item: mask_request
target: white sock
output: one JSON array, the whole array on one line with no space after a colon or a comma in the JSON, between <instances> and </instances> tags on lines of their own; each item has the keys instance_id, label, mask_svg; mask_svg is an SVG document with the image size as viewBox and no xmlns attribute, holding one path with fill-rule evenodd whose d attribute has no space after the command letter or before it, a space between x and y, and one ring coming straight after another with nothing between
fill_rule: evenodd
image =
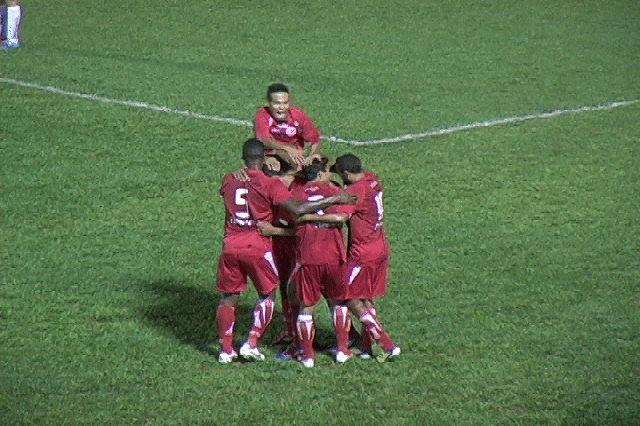
<instances>
[{"instance_id":1,"label":"white sock","mask_svg":"<svg viewBox=\"0 0 640 426\"><path fill-rule=\"evenodd\" d=\"M7 40L13 42L18 42L18 37L19 27L21 15L21 6L12 6L7 8L6 17L7 17L6 28Z\"/></svg>"}]
</instances>

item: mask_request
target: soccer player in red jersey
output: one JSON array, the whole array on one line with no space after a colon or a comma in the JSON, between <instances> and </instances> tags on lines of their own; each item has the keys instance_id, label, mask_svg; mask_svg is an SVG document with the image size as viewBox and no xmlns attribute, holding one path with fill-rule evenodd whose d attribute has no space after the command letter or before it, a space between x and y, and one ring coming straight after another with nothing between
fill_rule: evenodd
<instances>
[{"instance_id":1,"label":"soccer player in red jersey","mask_svg":"<svg viewBox=\"0 0 640 426\"><path fill-rule=\"evenodd\" d=\"M293 216L285 209L281 208L277 208L274 214L274 225L280 233L275 233L276 229L271 226L268 232L263 231L260 227L265 227L270 224L263 222L258 222L258 231L263 235L272 236L273 252L275 264L278 271L280 282L279 288L281 297L282 315L285 328L274 341L273 344L288 343L294 339L295 335L297 311L295 300L290 300L288 292L288 281L295 264L295 235L291 232L294 221ZM295 178L293 174L275 176L289 188Z\"/></svg>"},{"instance_id":2,"label":"soccer player in red jersey","mask_svg":"<svg viewBox=\"0 0 640 426\"><path fill-rule=\"evenodd\" d=\"M284 208L296 217L314 210L338 203L354 203L356 198L347 194L343 191L321 200L302 202L293 197L281 181L265 175L262 171L264 160L264 145L256 139L248 139L243 146L243 159L247 168L248 181L241 181L228 174L224 176L220 189L220 194L223 198L225 207L225 224L221 255L218 262L216 289L223 294L216 312L216 322L221 349L218 359L221 363L231 362L238 354L232 349L235 318L235 311L241 292L247 289L247 276L249 276L261 298L254 309L254 319L247 339L240 349L240 355L247 359L264 360L264 356L257 348L257 343L271 321L273 312L273 296L278 284L278 275L273 260L271 239L259 234L256 227L257 221L272 221L274 205Z\"/></svg>"},{"instance_id":3,"label":"soccer player in red jersey","mask_svg":"<svg viewBox=\"0 0 640 426\"><path fill-rule=\"evenodd\" d=\"M295 226L295 236L296 242L295 251L296 265L289 282L295 286L295 295L300 306L296 322L297 336L302 352L300 360L305 367L314 367L314 358L313 341L315 333L315 326L313 318L314 307L323 295L330 303L337 344L336 362L344 362L351 356L348 346L348 336L351 323L347 306L343 302L346 298L346 282L342 273L346 258L346 251L341 226L349 217L344 213L345 205L333 205L300 217ZM332 197L340 189L328 181L331 175L326 160L316 160L302 169L306 182L292 188L292 194L297 198L308 202ZM314 220L324 216L330 218L321 223Z\"/></svg>"},{"instance_id":4,"label":"soccer player in red jersey","mask_svg":"<svg viewBox=\"0 0 640 426\"><path fill-rule=\"evenodd\" d=\"M290 166L301 166L320 154L321 147L320 134L313 123L302 110L290 104L290 95L288 87L281 83L276 83L269 86L267 92L267 105L256 110L253 121L254 136L265 144L266 165L269 169L276 170ZM306 157L304 153L305 143L309 143L311 147Z\"/></svg>"},{"instance_id":5,"label":"soccer player in red jersey","mask_svg":"<svg viewBox=\"0 0 640 426\"><path fill-rule=\"evenodd\" d=\"M362 332L361 357L371 358L371 339L378 343L383 350L382 359L391 359L400 354L400 348L395 345L379 321L373 299L385 294L386 288L389 252L383 228L383 215L382 186L377 176L373 173L362 169L360 158L350 153L338 157L331 169L341 177L348 191L358 196L358 204L346 206L345 210L350 216L348 223L349 232L348 245L348 258L345 273L348 284L349 309L358 317L367 333Z\"/></svg>"}]
</instances>

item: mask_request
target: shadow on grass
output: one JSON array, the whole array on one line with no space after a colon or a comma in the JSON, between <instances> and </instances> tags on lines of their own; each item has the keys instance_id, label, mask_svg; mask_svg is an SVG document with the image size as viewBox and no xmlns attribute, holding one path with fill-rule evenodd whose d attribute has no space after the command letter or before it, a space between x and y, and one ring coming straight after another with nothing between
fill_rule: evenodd
<instances>
[{"instance_id":1,"label":"shadow on grass","mask_svg":"<svg viewBox=\"0 0 640 426\"><path fill-rule=\"evenodd\" d=\"M219 300L219 295L213 291L207 291L173 279L164 279L143 284L144 288L154 294L156 302L142 309L142 315L152 326L170 333L177 339L185 344L191 345L200 351L213 355L217 354L216 310ZM242 300L236 312L236 337L249 323L252 306Z\"/></svg>"},{"instance_id":2,"label":"shadow on grass","mask_svg":"<svg viewBox=\"0 0 640 426\"><path fill-rule=\"evenodd\" d=\"M142 287L154 295L155 302L142 309L142 315L152 326L170 333L178 340L210 355L217 355L218 349L216 323L216 309L220 296L214 291L207 291L170 278L147 283L143 283ZM234 334L234 345L245 339L252 321L252 314L255 301L244 293L236 310L236 318ZM319 321L316 317L316 338L313 346L318 350L324 350L334 342L333 330L323 321ZM261 340L265 345L271 343L284 327L278 300L272 323ZM322 300L318 309L326 309Z\"/></svg>"}]
</instances>

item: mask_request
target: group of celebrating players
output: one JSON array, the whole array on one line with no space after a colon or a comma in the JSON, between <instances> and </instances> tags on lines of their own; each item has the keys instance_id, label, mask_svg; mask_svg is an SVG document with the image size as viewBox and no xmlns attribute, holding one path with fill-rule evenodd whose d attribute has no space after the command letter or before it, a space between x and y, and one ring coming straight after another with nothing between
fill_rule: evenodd
<instances>
[{"instance_id":1,"label":"group of celebrating players","mask_svg":"<svg viewBox=\"0 0 640 426\"><path fill-rule=\"evenodd\" d=\"M329 305L336 339L332 352L337 363L344 363L357 352L362 359L372 358L374 342L380 347L378 360L392 360L401 353L378 320L374 299L385 293L388 264L388 249L383 230L382 186L374 173L363 169L359 158L352 154L341 155L333 163L321 155L320 133L303 111L290 104L290 94L286 85L277 83L267 89L267 105L258 109L254 117L254 136L243 144L242 157L246 167L224 176L220 189L225 207L225 226L215 288L223 295L215 315L220 349L217 361L228 364L239 356L247 360L261 361L265 358L257 344L272 320L277 292L281 295L283 319L286 327L281 339L292 343L275 357L281 360L297 359L305 367L313 367L315 359L314 345L315 327L313 316L315 307L323 296ZM247 289L247 276L259 295L248 336L236 352L233 346L234 328L240 293ZM361 331L358 347L350 347L358 333L351 321L352 315L360 321ZM330 180L334 172L342 179L342 186ZM344 242L342 226L348 226L347 248ZM311 146L305 153L305 144Z\"/></svg>"}]
</instances>

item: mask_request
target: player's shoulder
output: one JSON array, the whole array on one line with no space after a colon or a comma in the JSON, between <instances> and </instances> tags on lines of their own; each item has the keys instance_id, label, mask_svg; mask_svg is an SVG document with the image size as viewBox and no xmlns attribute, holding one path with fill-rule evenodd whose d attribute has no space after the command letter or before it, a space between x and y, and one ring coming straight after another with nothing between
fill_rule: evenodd
<instances>
[{"instance_id":1,"label":"player's shoulder","mask_svg":"<svg viewBox=\"0 0 640 426\"><path fill-rule=\"evenodd\" d=\"M346 190L353 193L359 194L371 191L381 191L382 185L377 177L378 176L371 172L365 171L363 173L363 178L357 181L346 186Z\"/></svg>"},{"instance_id":2,"label":"player's shoulder","mask_svg":"<svg viewBox=\"0 0 640 426\"><path fill-rule=\"evenodd\" d=\"M369 170L363 170L363 173L366 179L369 180L377 180L379 181L377 174Z\"/></svg>"},{"instance_id":3,"label":"player's shoulder","mask_svg":"<svg viewBox=\"0 0 640 426\"><path fill-rule=\"evenodd\" d=\"M278 181L278 179L269 176L265 174L262 170L252 169L246 169L250 182L257 184L261 186L268 186L272 185L274 181Z\"/></svg>"},{"instance_id":4,"label":"player's shoulder","mask_svg":"<svg viewBox=\"0 0 640 426\"><path fill-rule=\"evenodd\" d=\"M271 115L267 106L261 106L257 108L254 114L254 118L267 118Z\"/></svg>"},{"instance_id":5,"label":"player's shoulder","mask_svg":"<svg viewBox=\"0 0 640 426\"><path fill-rule=\"evenodd\" d=\"M221 181L223 185L229 184L231 182L235 180L232 173L228 173L223 176Z\"/></svg>"},{"instance_id":6,"label":"player's shoulder","mask_svg":"<svg viewBox=\"0 0 640 426\"><path fill-rule=\"evenodd\" d=\"M379 177L373 172L366 170L364 172L365 179L364 179L368 186L372 188L373 189L381 190L382 186L382 184Z\"/></svg>"},{"instance_id":7,"label":"player's shoulder","mask_svg":"<svg viewBox=\"0 0 640 426\"><path fill-rule=\"evenodd\" d=\"M289 194L290 192L289 188L277 177L269 176L265 174L261 171L259 171L259 176L257 173L256 178L259 182L261 186L268 189L272 194L280 194L284 193Z\"/></svg>"},{"instance_id":8,"label":"player's shoulder","mask_svg":"<svg viewBox=\"0 0 640 426\"><path fill-rule=\"evenodd\" d=\"M290 116L294 119L307 118L307 116L305 112L300 108L295 106L290 106L289 111Z\"/></svg>"},{"instance_id":9,"label":"player's shoulder","mask_svg":"<svg viewBox=\"0 0 640 426\"><path fill-rule=\"evenodd\" d=\"M244 183L239 181L233 177L232 173L226 173L222 178L219 189L219 193L222 194L226 193L230 193L234 191L244 185Z\"/></svg>"}]
</instances>

